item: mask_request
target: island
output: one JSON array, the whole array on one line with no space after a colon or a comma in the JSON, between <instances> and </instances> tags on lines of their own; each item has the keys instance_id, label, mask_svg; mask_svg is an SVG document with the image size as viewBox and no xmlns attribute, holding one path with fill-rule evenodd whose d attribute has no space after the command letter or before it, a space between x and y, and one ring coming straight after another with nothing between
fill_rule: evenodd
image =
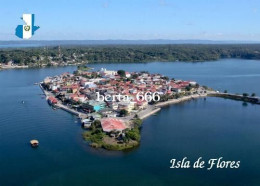
<instances>
[{"instance_id":1,"label":"island","mask_svg":"<svg viewBox=\"0 0 260 186\"><path fill-rule=\"evenodd\" d=\"M91 146L97 148L104 148L110 150L122 150L134 148L139 145L141 137L140 132L142 125L142 119L156 114L163 106L201 97L205 97L209 93L216 93L213 90L205 86L200 86L197 82L189 80L190 81L179 80L158 74L151 74L145 71L137 72L127 72L123 70L114 71L102 68L98 71L89 71L87 67L84 69L80 68L73 73L65 73L52 77L47 77L39 84L46 96L48 103L56 109L59 108L69 112L78 116L82 124L82 127L87 130L83 134L83 138L88 141Z\"/></svg>"},{"instance_id":2,"label":"island","mask_svg":"<svg viewBox=\"0 0 260 186\"><path fill-rule=\"evenodd\" d=\"M142 123L143 119L156 114L162 107L170 104L174 104L189 100L208 96L221 97L225 99L232 99L242 101L244 105L248 102L255 104L260 104L260 98L256 97L255 93L249 94L245 93L241 95L237 94L228 93L226 89L224 92L216 91L206 86L201 86L196 82L191 80L187 81L172 78L159 74L151 74L147 71L135 72L127 72L123 70L109 70L102 68L98 71L85 67L80 67L72 73L65 73L51 77L46 77L39 85L46 96L47 102L55 109L59 108L78 116L85 131L81 136L88 142L91 147L98 148L103 148L109 150L123 150L135 148L140 144Z\"/></svg>"}]
</instances>

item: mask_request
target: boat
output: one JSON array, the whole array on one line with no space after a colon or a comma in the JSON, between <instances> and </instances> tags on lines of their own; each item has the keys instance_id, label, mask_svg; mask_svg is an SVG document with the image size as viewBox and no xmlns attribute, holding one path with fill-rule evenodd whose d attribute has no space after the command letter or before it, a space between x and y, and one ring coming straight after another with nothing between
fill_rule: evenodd
<instances>
[{"instance_id":1,"label":"boat","mask_svg":"<svg viewBox=\"0 0 260 186\"><path fill-rule=\"evenodd\" d=\"M22 104L26 103L24 102L26 101L22 101Z\"/></svg>"},{"instance_id":2,"label":"boat","mask_svg":"<svg viewBox=\"0 0 260 186\"><path fill-rule=\"evenodd\" d=\"M31 140L30 142L31 146L35 148L36 147L38 147L39 143L39 141L34 139L35 140Z\"/></svg>"}]
</instances>

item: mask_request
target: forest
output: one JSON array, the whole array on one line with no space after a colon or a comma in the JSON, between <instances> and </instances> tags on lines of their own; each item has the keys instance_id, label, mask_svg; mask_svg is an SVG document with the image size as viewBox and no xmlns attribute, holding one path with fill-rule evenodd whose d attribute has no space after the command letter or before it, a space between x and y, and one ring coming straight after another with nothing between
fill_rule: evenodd
<instances>
[{"instance_id":1,"label":"forest","mask_svg":"<svg viewBox=\"0 0 260 186\"><path fill-rule=\"evenodd\" d=\"M224 44L220 45L216 44L178 44L162 45L156 44L158 45L120 45L86 46L64 46L29 48L0 49L0 63L6 63L11 62L18 65L40 66L44 64L46 65L61 64L85 63L120 62L146 62L161 61L159 62L170 61L199 62L216 60L224 58L258 59L260 59L260 44Z\"/></svg>"}]
</instances>

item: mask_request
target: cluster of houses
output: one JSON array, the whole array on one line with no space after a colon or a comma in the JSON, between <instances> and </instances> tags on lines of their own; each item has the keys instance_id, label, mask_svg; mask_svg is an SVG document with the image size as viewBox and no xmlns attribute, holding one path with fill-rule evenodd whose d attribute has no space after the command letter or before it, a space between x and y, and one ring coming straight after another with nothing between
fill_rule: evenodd
<instances>
[{"instance_id":1,"label":"cluster of houses","mask_svg":"<svg viewBox=\"0 0 260 186\"><path fill-rule=\"evenodd\" d=\"M110 118L114 118L119 116L120 111L125 110L129 113L135 113L146 108L148 104L147 100L141 100L137 99L137 94L140 92L156 92L160 95L171 95L187 91L187 87L196 87L197 83L192 81L170 80L165 76L158 74L150 74L146 72L124 72L124 75L120 74L116 71L108 70L103 68L99 71L78 71L74 74L68 73L64 73L58 76L50 77L45 78L43 82L44 88L53 93L56 98L64 104L86 113L100 114L101 118L107 117ZM103 96L110 95L126 95L131 99L125 100L120 99L102 100L97 100L97 93ZM51 103L55 103L58 101L52 98Z\"/></svg>"}]
</instances>

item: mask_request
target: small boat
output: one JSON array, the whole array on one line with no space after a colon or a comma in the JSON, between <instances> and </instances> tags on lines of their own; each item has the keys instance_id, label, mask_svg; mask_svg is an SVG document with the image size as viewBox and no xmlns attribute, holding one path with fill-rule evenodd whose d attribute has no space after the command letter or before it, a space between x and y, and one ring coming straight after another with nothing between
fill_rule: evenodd
<instances>
[{"instance_id":1,"label":"small boat","mask_svg":"<svg viewBox=\"0 0 260 186\"><path fill-rule=\"evenodd\" d=\"M22 104L26 103L24 102L26 101L22 101Z\"/></svg>"},{"instance_id":2,"label":"small boat","mask_svg":"<svg viewBox=\"0 0 260 186\"><path fill-rule=\"evenodd\" d=\"M34 83L34 85L38 85L40 83Z\"/></svg>"},{"instance_id":3,"label":"small boat","mask_svg":"<svg viewBox=\"0 0 260 186\"><path fill-rule=\"evenodd\" d=\"M31 146L35 148L36 147L38 147L39 143L39 141L37 140L31 140L30 142Z\"/></svg>"}]
</instances>

